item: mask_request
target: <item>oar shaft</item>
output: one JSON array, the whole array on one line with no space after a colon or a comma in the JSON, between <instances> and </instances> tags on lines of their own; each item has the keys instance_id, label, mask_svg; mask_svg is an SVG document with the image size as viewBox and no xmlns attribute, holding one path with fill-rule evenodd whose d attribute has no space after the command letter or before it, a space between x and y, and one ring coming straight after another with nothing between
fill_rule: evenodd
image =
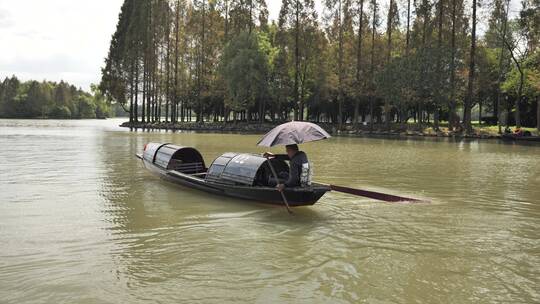
<instances>
[{"instance_id":1,"label":"oar shaft","mask_svg":"<svg viewBox=\"0 0 540 304\"><path fill-rule=\"evenodd\" d=\"M279 191L281 195L282 199L289 214L292 214L292 210L291 210L287 199L283 191ZM278 177L276 172L269 158L267 161L271 170L273 176L277 183L279 183Z\"/></svg>"},{"instance_id":2,"label":"oar shaft","mask_svg":"<svg viewBox=\"0 0 540 304\"><path fill-rule=\"evenodd\" d=\"M334 185L329 185L332 190L335 191L355 195L374 199L389 202L417 202L420 200L411 198L404 197L388 194L377 192L358 189L340 186Z\"/></svg>"}]
</instances>

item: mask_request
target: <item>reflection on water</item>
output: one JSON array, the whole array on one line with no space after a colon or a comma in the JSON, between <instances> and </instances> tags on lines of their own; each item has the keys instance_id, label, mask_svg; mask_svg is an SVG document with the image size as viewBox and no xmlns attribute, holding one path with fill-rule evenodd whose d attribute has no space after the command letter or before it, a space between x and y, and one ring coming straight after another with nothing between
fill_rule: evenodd
<instances>
[{"instance_id":1,"label":"reflection on water","mask_svg":"<svg viewBox=\"0 0 540 304\"><path fill-rule=\"evenodd\" d=\"M35 302L58 303L136 303L148 300L164 303L192 302L329 303L445 303L539 303L540 252L540 146L501 145L495 141L462 142L351 138L338 138L303 146L315 166L317 181L430 198L431 204L388 204L331 192L313 207L295 209L295 216L289 216L283 208L209 195L162 181L146 172L134 156L147 141L170 142L199 148L208 163L225 151L259 152L256 135L175 133L169 132L132 132L116 127L121 121L26 121L0 120L0 245L0 297L8 303Z\"/></svg>"}]
</instances>

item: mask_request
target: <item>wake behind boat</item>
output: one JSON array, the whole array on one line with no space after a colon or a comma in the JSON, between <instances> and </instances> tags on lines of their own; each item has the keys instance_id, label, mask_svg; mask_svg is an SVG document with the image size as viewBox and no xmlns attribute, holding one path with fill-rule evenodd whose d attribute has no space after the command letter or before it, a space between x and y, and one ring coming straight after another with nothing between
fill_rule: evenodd
<instances>
[{"instance_id":1,"label":"wake behind boat","mask_svg":"<svg viewBox=\"0 0 540 304\"><path fill-rule=\"evenodd\" d=\"M225 153L215 159L208 169L199 151L191 147L184 147L171 144L150 143L145 146L143 153L137 156L148 170L166 180L180 185L214 194L278 205L283 205L282 194L270 185L272 174L269 161L277 172L288 172L290 166L284 161L276 158L269 160L259 155L243 153ZM286 188L283 192L286 196L291 207L313 205L327 192L332 188L328 185L313 183L308 186Z\"/></svg>"}]
</instances>

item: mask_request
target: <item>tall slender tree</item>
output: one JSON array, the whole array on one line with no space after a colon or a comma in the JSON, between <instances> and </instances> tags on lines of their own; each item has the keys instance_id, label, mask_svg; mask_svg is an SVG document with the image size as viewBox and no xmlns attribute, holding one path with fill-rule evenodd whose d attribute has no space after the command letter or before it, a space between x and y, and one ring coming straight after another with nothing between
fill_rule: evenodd
<instances>
[{"instance_id":1,"label":"tall slender tree","mask_svg":"<svg viewBox=\"0 0 540 304\"><path fill-rule=\"evenodd\" d=\"M370 75L369 92L370 90L369 99L370 123L370 132L373 132L374 126L374 117L375 95L375 51L376 35L378 19L377 11L378 5L376 0L371 0L371 11L372 15L371 24L371 44L370 67Z\"/></svg>"},{"instance_id":2,"label":"tall slender tree","mask_svg":"<svg viewBox=\"0 0 540 304\"><path fill-rule=\"evenodd\" d=\"M364 0L356 0L357 10L358 26L357 37L356 60L356 82L355 84L357 89L356 94L354 109L354 120L355 128L358 128L359 118L359 113L360 99L362 95L362 59L363 38L364 30L363 26L364 24Z\"/></svg>"},{"instance_id":3,"label":"tall slender tree","mask_svg":"<svg viewBox=\"0 0 540 304\"><path fill-rule=\"evenodd\" d=\"M473 104L474 92L473 93L475 76L476 48L476 20L477 4L477 0L472 0L472 22L470 55L469 70L468 82L467 91L467 96L465 100L464 107L463 121L467 134L472 134L473 130L472 128L471 115L472 108Z\"/></svg>"}]
</instances>

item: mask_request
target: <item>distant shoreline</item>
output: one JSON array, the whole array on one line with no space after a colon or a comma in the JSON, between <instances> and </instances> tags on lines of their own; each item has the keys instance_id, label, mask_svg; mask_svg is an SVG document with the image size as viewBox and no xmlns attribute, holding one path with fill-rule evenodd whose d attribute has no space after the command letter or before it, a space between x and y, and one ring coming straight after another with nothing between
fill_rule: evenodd
<instances>
[{"instance_id":1,"label":"distant shoreline","mask_svg":"<svg viewBox=\"0 0 540 304\"><path fill-rule=\"evenodd\" d=\"M321 123L319 125L334 136L351 137L394 138L419 138L464 139L502 139L501 135L481 129L475 135L468 135L456 132L450 132L444 131L436 132L429 126L422 126L414 124L406 125L392 125L392 130L388 131L384 130L385 125L375 125L374 129L371 133L368 126L360 125L358 129L354 129L352 125L348 125L344 131L337 131L336 125ZM167 123L163 122L157 123L149 123L135 122L137 123L124 122L119 126L123 128L152 130L186 131L218 133L235 133L258 134L265 134L280 123L253 123L239 122L235 123L231 122L209 122L201 123L191 122Z\"/></svg>"}]
</instances>

